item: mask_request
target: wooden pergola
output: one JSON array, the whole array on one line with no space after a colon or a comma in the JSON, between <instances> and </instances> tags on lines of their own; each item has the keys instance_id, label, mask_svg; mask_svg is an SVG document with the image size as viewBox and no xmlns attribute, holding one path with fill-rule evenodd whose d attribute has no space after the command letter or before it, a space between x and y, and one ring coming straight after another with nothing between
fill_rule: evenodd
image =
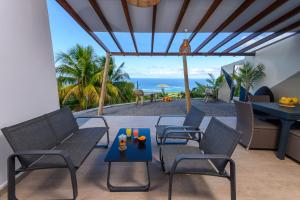
<instances>
[{"instance_id":1,"label":"wooden pergola","mask_svg":"<svg viewBox=\"0 0 300 200\"><path fill-rule=\"evenodd\" d=\"M162 0L155 6L144 8L137 7L129 3L125 0L56 0L84 30L102 47L107 54L104 75L102 83L100 100L99 105L99 114L103 114L103 108L108 65L111 56L182 56L179 51L171 51L171 46L181 41L176 40L177 34L189 29L189 35L188 40L191 45L192 51L183 56L183 62L185 75L185 83L188 84L186 56L255 56L256 51L300 32L300 1L294 0ZM139 50L139 45L136 39L135 33L151 33L151 44L150 51L145 52ZM170 33L170 37L165 50L159 52L155 51L155 44L162 42L155 39L155 35L160 33ZM128 33L128 40L132 40L133 50L129 50L119 42L118 35L118 33ZM109 34L115 46L114 50L107 46L107 42L102 40L96 33L104 33ZM207 45L225 32L227 37L222 37L220 41L212 43L213 47L206 51L202 51ZM208 35L198 43L195 38L203 36L200 33L208 33ZM187 98L187 110L189 110L190 103L190 99ZM186 93L189 97L189 88L186 84ZM267 36L263 35L268 32Z\"/></svg>"}]
</instances>

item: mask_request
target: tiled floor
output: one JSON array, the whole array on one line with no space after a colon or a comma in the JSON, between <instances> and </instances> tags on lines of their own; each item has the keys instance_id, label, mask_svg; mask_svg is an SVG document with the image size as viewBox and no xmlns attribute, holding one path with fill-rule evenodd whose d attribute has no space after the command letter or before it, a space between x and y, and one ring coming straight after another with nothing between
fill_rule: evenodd
<instances>
[{"instance_id":1,"label":"tiled floor","mask_svg":"<svg viewBox=\"0 0 300 200\"><path fill-rule=\"evenodd\" d=\"M237 200L300 200L300 165L288 159L282 161L277 159L272 151L247 151L239 145L234 153L233 158L236 162L237 166ZM108 122L111 128L111 139L113 139L115 134L120 127L150 127L153 135L152 141L153 145L153 161L150 165L151 187L150 192L130 193L112 193L108 191L106 186L107 164L103 161L107 150L103 149L95 149L87 159L77 173L79 192L78 199L82 200L99 199L107 200L118 199L138 200L167 199L168 177L160 171L157 146L154 142L154 127L157 117L146 116L134 117L107 116ZM46 199L69 199L72 197L69 174L66 170L42 170L33 172L23 179L17 186L17 194L19 199L39 200ZM208 177L197 175L175 175L174 199L184 199L223 200L230 199L229 192L229 181L218 177ZM143 184L145 172L144 165L140 164L114 164L112 170L113 175L112 178L114 184ZM219 118L232 126L235 126L235 118L231 117L223 117ZM97 125L96 120L90 120L82 126ZM205 128L210 118L206 118L200 127ZM171 122L177 125L178 119ZM7 199L4 194L0 199Z\"/></svg>"}]
</instances>

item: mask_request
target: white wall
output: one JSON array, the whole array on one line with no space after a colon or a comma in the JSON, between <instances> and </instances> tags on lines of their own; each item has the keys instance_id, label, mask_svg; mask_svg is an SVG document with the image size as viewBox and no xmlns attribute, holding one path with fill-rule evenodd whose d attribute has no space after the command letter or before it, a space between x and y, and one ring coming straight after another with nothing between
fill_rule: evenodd
<instances>
[{"instance_id":1,"label":"white wall","mask_svg":"<svg viewBox=\"0 0 300 200\"><path fill-rule=\"evenodd\" d=\"M255 57L246 57L245 60L250 62L256 65L261 63L265 65L265 69L266 77L258 84L256 88L265 85L271 88L283 81L287 79L291 76L300 71L300 33L294 36L279 42L275 44L265 48L257 52Z\"/></svg>"},{"instance_id":2,"label":"white wall","mask_svg":"<svg viewBox=\"0 0 300 200\"><path fill-rule=\"evenodd\" d=\"M0 35L0 123L0 129L29 119L57 109L59 107L53 55L50 32L47 9L46 1L42 0L28 0L24 1L16 0L1 1L0 12L0 24L1 28ZM11 151L2 133L0 131L0 189L6 184L6 160Z\"/></svg>"}]
</instances>

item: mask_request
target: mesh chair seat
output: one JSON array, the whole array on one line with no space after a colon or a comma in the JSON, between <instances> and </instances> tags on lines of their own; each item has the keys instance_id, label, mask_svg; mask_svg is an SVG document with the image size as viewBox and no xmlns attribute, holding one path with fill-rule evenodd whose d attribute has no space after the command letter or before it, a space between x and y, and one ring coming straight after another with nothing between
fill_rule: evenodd
<instances>
[{"instance_id":1,"label":"mesh chair seat","mask_svg":"<svg viewBox=\"0 0 300 200\"><path fill-rule=\"evenodd\" d=\"M176 155L183 154L203 154L201 150L197 147L184 145L162 145L161 148L161 154L163 157L164 165L166 174L167 173L169 173L172 167L174 161L176 157ZM182 161L178 164L176 169L176 173L216 173L217 175L217 172L210 162L207 160L186 160Z\"/></svg>"}]
</instances>

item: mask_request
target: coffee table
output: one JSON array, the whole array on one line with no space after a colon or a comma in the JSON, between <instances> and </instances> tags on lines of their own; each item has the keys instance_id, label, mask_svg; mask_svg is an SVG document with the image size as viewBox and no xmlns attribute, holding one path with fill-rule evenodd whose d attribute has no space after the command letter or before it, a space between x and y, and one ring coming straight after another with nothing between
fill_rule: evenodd
<instances>
[{"instance_id":1,"label":"coffee table","mask_svg":"<svg viewBox=\"0 0 300 200\"><path fill-rule=\"evenodd\" d=\"M118 132L116 137L105 158L105 162L108 162L108 166L107 185L108 189L112 192L132 192L145 191L149 191L150 186L150 182L148 162L152 162L152 152L151 143L150 128L138 128L139 136L146 136L147 139L145 145L141 146L138 143L133 137L131 140L127 140L127 148L124 152L119 150L119 143L118 136L122 134L126 134L126 128L121 128ZM146 164L147 176L147 185L141 186L115 186L111 185L110 180L111 166L112 162L143 162Z\"/></svg>"}]
</instances>

